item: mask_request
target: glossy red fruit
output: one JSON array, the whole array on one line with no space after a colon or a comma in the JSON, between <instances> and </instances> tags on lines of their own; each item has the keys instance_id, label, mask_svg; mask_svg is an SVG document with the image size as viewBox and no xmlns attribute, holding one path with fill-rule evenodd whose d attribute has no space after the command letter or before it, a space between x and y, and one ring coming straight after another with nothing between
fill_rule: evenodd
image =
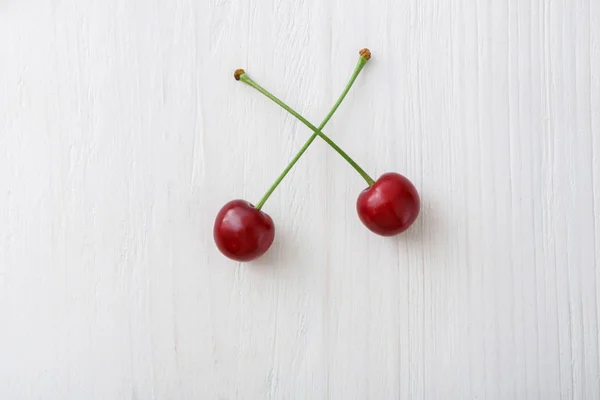
<instances>
[{"instance_id":1,"label":"glossy red fruit","mask_svg":"<svg viewBox=\"0 0 600 400\"><path fill-rule=\"evenodd\" d=\"M246 201L242 200L234 200L227 203L219 212L216 217L214 225L213 234L215 242L218 248L226 257L238 261L250 261L263 255L270 247L274 241L275 229L272 219L265 213L256 209L253 205Z\"/></svg>"},{"instance_id":2,"label":"glossy red fruit","mask_svg":"<svg viewBox=\"0 0 600 400\"><path fill-rule=\"evenodd\" d=\"M373 232L383 236L392 236L403 232L409 228L418 217L420 209L420 199L417 191L413 184L405 177L397 173L385 173L373 185L361 192L357 200L357 210L359 217L365 226Z\"/></svg>"}]
</instances>

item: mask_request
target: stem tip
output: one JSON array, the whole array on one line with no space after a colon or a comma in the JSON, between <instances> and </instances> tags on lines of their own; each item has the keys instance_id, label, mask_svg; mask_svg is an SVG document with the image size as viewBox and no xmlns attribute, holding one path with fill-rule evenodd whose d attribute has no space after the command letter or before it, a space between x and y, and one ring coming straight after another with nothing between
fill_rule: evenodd
<instances>
[{"instance_id":1,"label":"stem tip","mask_svg":"<svg viewBox=\"0 0 600 400\"><path fill-rule=\"evenodd\" d=\"M245 71L242 69L236 69L234 73L234 77L238 82L240 79L241 75L245 74Z\"/></svg>"},{"instance_id":2,"label":"stem tip","mask_svg":"<svg viewBox=\"0 0 600 400\"><path fill-rule=\"evenodd\" d=\"M365 49L360 50L359 55L365 59L365 60L369 60L371 57L371 53L369 49L367 48L363 48Z\"/></svg>"}]
</instances>

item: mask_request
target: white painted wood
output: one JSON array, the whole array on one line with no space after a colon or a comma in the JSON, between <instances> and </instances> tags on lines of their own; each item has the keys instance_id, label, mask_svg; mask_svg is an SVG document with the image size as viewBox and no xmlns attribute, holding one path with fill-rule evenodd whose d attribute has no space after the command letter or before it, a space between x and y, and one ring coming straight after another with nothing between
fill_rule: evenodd
<instances>
[{"instance_id":1,"label":"white painted wood","mask_svg":"<svg viewBox=\"0 0 600 400\"><path fill-rule=\"evenodd\" d=\"M269 0L0 0L0 399L600 399L598 304L600 293L600 8L599 0L293 1ZM391 240L371 235L356 218L355 200L365 183L334 153L318 140L264 208L275 220L278 235L271 252L254 265L239 265L220 256L212 241L212 221L220 206L234 197L256 202L308 136L307 129L250 88L234 81L231 73L239 66L318 124L341 91L357 59L357 50L370 46L374 57L325 131L374 175L393 170L411 177L423 196L423 213L411 232Z\"/></svg>"}]
</instances>

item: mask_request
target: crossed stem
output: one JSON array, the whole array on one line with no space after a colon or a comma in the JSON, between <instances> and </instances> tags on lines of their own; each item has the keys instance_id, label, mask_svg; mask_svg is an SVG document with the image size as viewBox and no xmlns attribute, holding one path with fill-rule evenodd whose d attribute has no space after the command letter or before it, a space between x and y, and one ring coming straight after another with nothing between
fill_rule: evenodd
<instances>
[{"instance_id":1,"label":"crossed stem","mask_svg":"<svg viewBox=\"0 0 600 400\"><path fill-rule=\"evenodd\" d=\"M258 84L247 75L244 70L237 70L234 75L236 80L240 80L254 88L280 106L291 114L306 126L314 132L275 181L265 194L257 204L256 209L260 210L274 191L316 138L318 135L349 163L365 180L370 187L374 184L374 180L345 152L332 140L326 135L322 131L339 107L370 57L370 52L366 49L361 50L359 60L351 77L345 88L334 105L319 126L320 127L316 127L305 118L285 103Z\"/></svg>"}]
</instances>

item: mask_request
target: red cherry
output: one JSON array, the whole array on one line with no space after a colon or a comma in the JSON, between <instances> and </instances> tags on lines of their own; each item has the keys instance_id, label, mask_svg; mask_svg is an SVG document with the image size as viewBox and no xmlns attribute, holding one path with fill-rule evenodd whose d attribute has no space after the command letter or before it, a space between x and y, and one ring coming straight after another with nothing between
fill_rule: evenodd
<instances>
[{"instance_id":1,"label":"red cherry","mask_svg":"<svg viewBox=\"0 0 600 400\"><path fill-rule=\"evenodd\" d=\"M413 184L405 177L397 173L386 173L381 176L372 186L362 191L357 200L357 210L359 217L365 226L373 232L383 236L392 236L403 232L409 228L417 218L420 210L420 199L417 191Z\"/></svg>"},{"instance_id":2,"label":"red cherry","mask_svg":"<svg viewBox=\"0 0 600 400\"><path fill-rule=\"evenodd\" d=\"M243 200L233 200L224 205L217 215L215 220L213 234L215 242L218 248L226 257L238 261L250 261L263 255L270 247L274 241L275 229L274 224L270 216L258 209L248 202Z\"/></svg>"}]
</instances>

